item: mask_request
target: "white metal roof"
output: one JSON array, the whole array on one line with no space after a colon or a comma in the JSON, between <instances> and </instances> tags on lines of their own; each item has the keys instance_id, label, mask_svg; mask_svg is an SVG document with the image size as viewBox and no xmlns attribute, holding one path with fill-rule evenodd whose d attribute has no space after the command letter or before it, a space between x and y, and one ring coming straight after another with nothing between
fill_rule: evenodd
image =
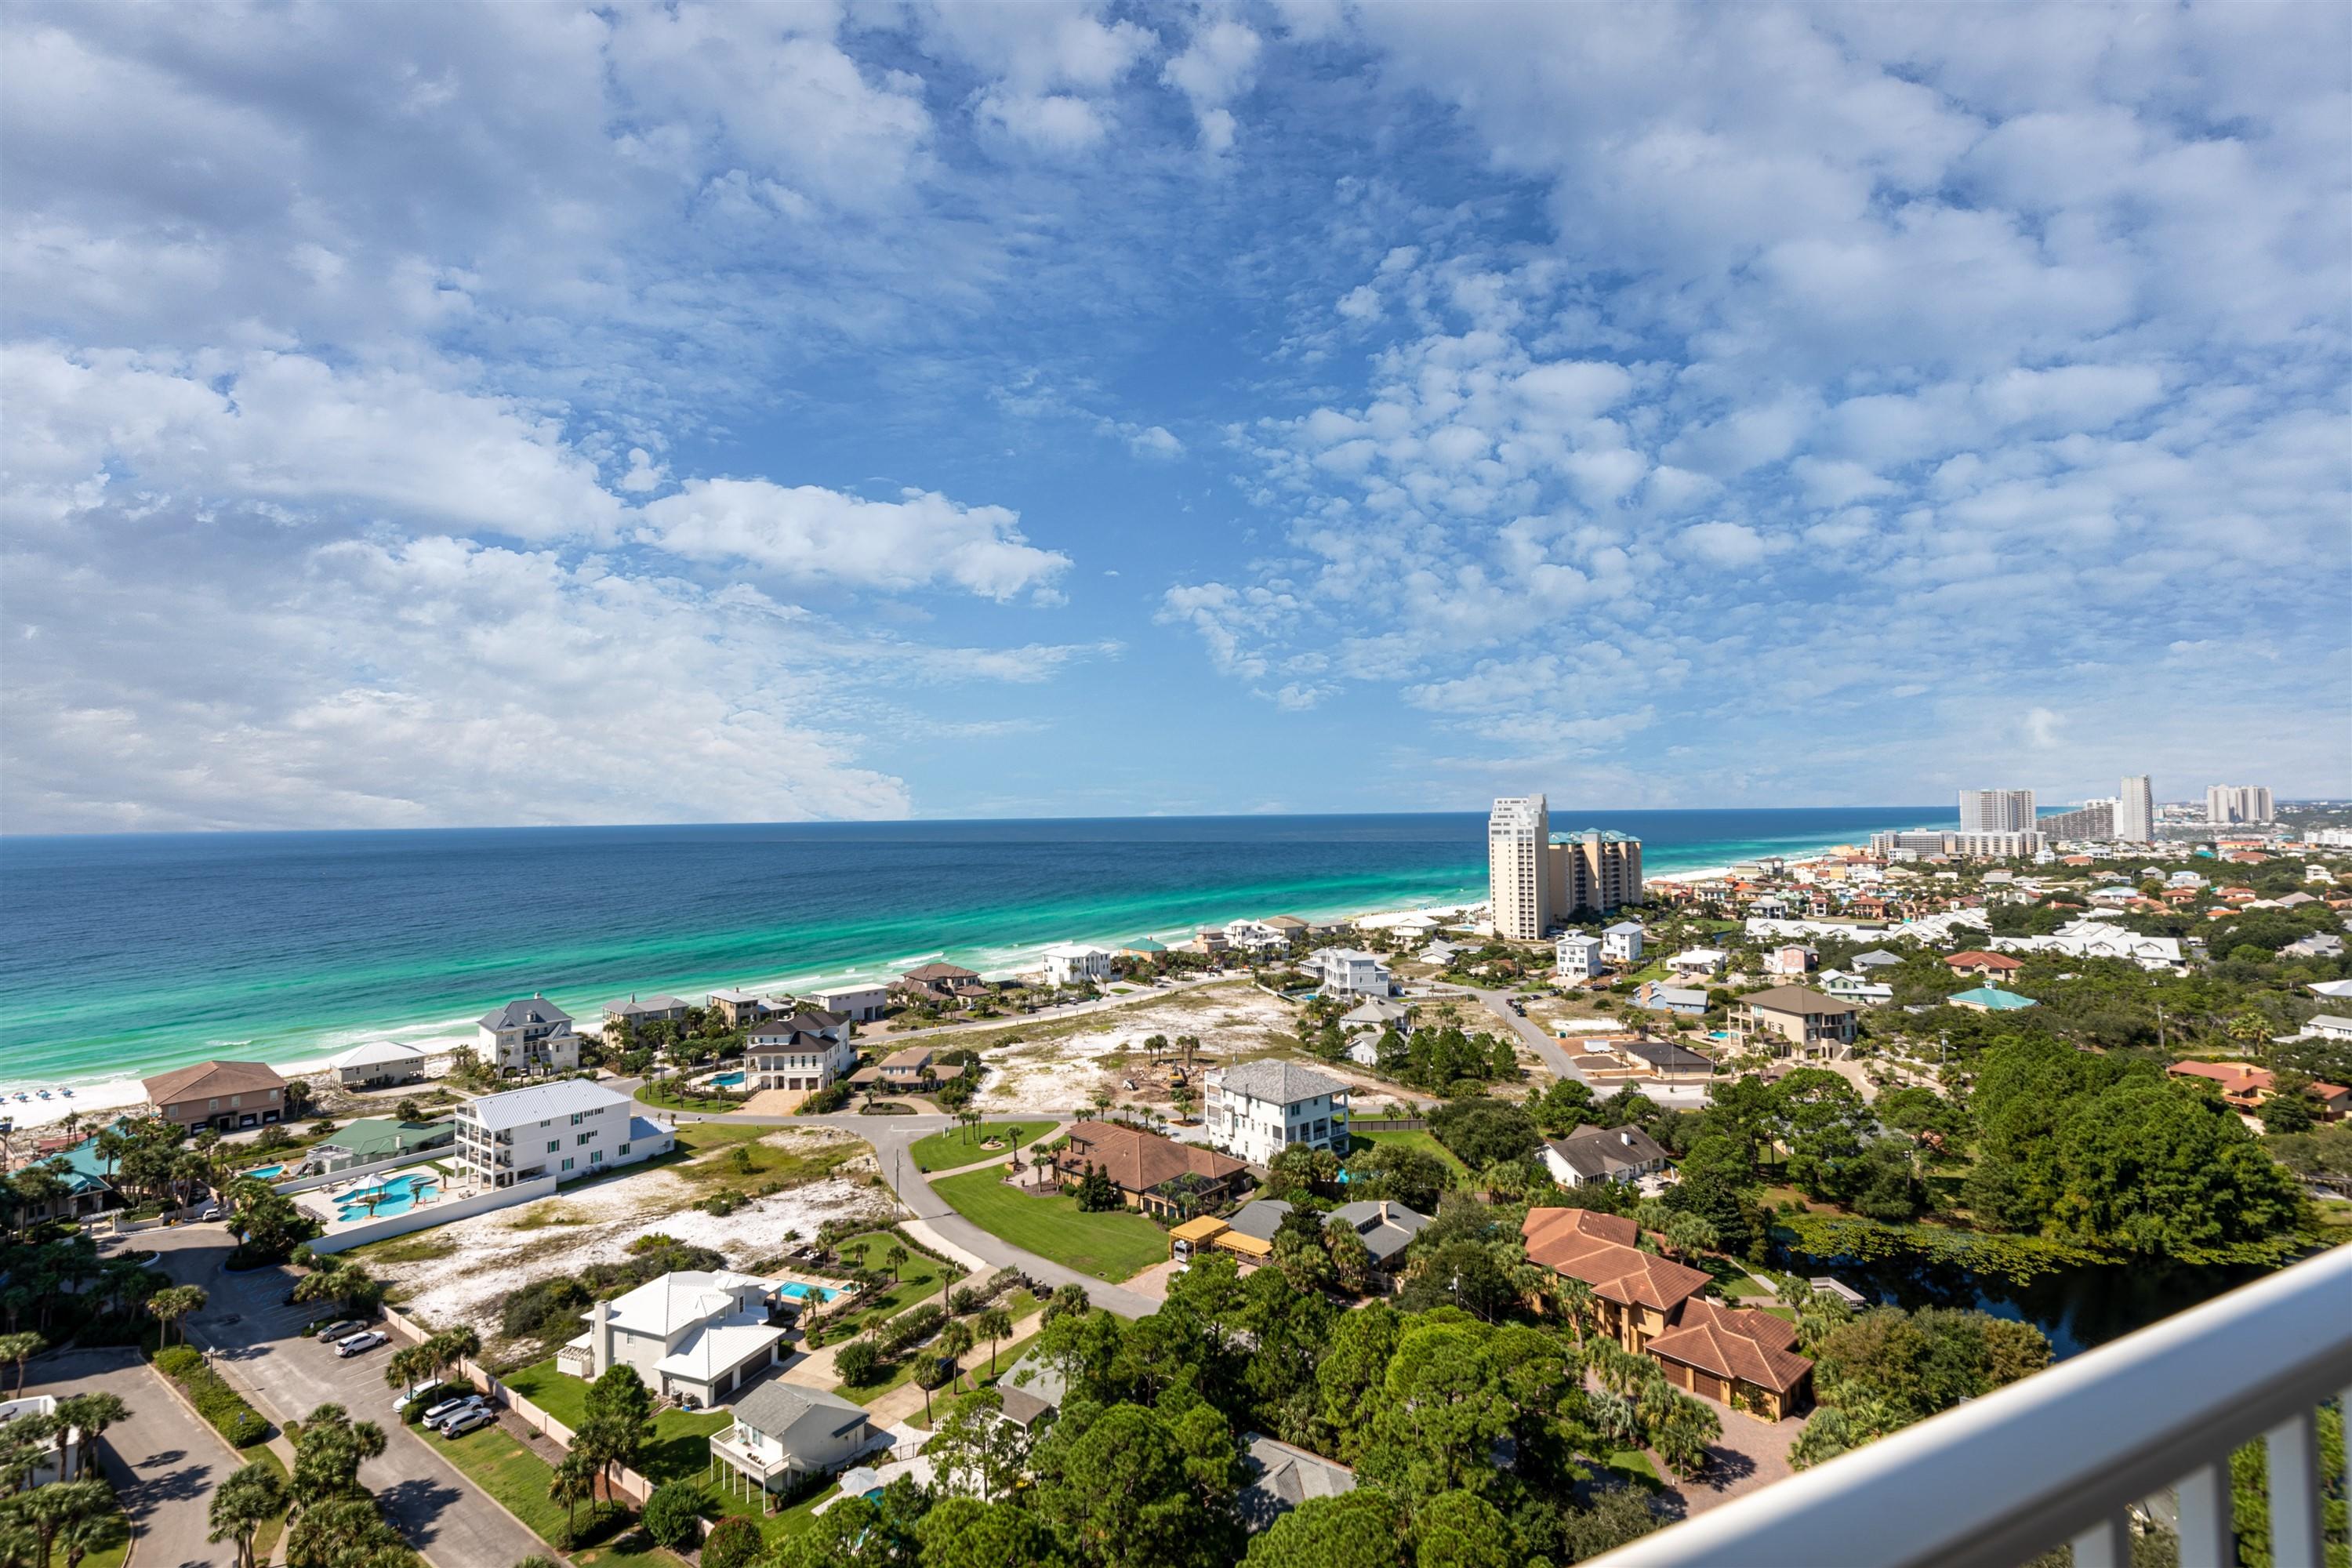
<instances>
[{"instance_id":1,"label":"white metal roof","mask_svg":"<svg viewBox=\"0 0 2352 1568\"><path fill-rule=\"evenodd\" d=\"M590 1111L630 1105L629 1098L585 1079L564 1079L481 1097L460 1108L459 1115L470 1117L490 1130L506 1130Z\"/></svg>"}]
</instances>

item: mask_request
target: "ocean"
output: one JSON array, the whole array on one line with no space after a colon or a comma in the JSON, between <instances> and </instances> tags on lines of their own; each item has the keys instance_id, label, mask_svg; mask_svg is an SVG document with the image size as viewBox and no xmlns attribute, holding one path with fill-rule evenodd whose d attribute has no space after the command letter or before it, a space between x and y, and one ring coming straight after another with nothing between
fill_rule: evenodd
<instances>
[{"instance_id":1,"label":"ocean","mask_svg":"<svg viewBox=\"0 0 2352 1568\"><path fill-rule=\"evenodd\" d=\"M1485 898L1484 815L1448 814L20 837L0 840L0 1093L35 1085L113 1086L216 1056L309 1063L366 1038L438 1043L470 1037L472 1020L507 1000L541 992L584 1021L616 996L882 978L938 956L986 973L1008 971L1055 941L1188 938L1200 923L1279 913L1326 915L1472 902ZM1853 841L1876 829L1945 822L1948 810L1908 808L1555 813L1554 828L1612 827L1641 837L1651 877Z\"/></svg>"}]
</instances>

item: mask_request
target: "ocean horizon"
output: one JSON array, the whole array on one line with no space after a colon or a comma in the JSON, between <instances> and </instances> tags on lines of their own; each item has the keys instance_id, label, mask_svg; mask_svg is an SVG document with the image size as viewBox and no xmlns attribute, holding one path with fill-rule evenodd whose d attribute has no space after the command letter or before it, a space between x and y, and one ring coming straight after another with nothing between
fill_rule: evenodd
<instances>
[{"instance_id":1,"label":"ocean horizon","mask_svg":"<svg viewBox=\"0 0 2352 1568\"><path fill-rule=\"evenodd\" d=\"M803 987L882 978L934 957L1002 973L1055 941L1188 937L1199 924L1279 913L1327 916L1476 901L1485 897L1485 814L1449 813L73 836L0 838L0 1093L38 1086L114 1086L184 1063L226 1054L292 1066L378 1037L438 1046L471 1037L473 1019L514 997L543 993L591 1027L606 1000L668 991L692 998L719 986ZM1886 828L1941 825L1953 814L1932 806L1554 813L1554 831L1611 827L1642 837L1652 879L1767 855L1816 851Z\"/></svg>"}]
</instances>

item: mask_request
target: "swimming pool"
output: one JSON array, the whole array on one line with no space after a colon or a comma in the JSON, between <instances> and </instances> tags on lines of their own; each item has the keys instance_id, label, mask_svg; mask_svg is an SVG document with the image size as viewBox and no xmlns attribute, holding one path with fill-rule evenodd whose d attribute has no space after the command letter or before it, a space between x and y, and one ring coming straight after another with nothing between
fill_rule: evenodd
<instances>
[{"instance_id":1,"label":"swimming pool","mask_svg":"<svg viewBox=\"0 0 2352 1568\"><path fill-rule=\"evenodd\" d=\"M746 1074L740 1070L735 1070L716 1075L708 1080L713 1087L739 1087L745 1081Z\"/></svg>"},{"instance_id":2,"label":"swimming pool","mask_svg":"<svg viewBox=\"0 0 2352 1568\"><path fill-rule=\"evenodd\" d=\"M803 1302L812 1295L819 1295L824 1302L829 1303L847 1294L845 1290L831 1287L813 1286L798 1281L790 1281L779 1287L778 1294L791 1300Z\"/></svg>"},{"instance_id":3,"label":"swimming pool","mask_svg":"<svg viewBox=\"0 0 2352 1568\"><path fill-rule=\"evenodd\" d=\"M248 1168L237 1173L242 1176L264 1180L273 1180L280 1175L285 1168L281 1163Z\"/></svg>"},{"instance_id":4,"label":"swimming pool","mask_svg":"<svg viewBox=\"0 0 2352 1568\"><path fill-rule=\"evenodd\" d=\"M392 1177L382 1183L343 1195L338 1200L340 1218L346 1223L403 1215L432 1195L437 1184L433 1177L411 1174ZM367 1204L361 1199L380 1193L383 1195L371 1214Z\"/></svg>"}]
</instances>

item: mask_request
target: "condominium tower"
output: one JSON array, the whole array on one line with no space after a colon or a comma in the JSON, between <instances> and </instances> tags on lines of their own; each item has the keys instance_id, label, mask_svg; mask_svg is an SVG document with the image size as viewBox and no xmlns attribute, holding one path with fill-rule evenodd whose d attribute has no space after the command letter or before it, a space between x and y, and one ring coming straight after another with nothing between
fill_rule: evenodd
<instances>
[{"instance_id":1,"label":"condominium tower","mask_svg":"<svg viewBox=\"0 0 2352 1568\"><path fill-rule=\"evenodd\" d=\"M2037 826L2052 841L2106 840L2115 837L2116 800L2111 798L2085 800L2079 807L2039 819Z\"/></svg>"},{"instance_id":2,"label":"condominium tower","mask_svg":"<svg viewBox=\"0 0 2352 1568\"><path fill-rule=\"evenodd\" d=\"M2027 833L2034 830L2036 816L2035 797L2033 790L1962 790L1958 791L1959 831L1964 834L1996 833Z\"/></svg>"},{"instance_id":3,"label":"condominium tower","mask_svg":"<svg viewBox=\"0 0 2352 1568\"><path fill-rule=\"evenodd\" d=\"M1644 901L1641 841L1614 830L1589 829L1562 834L1550 833L1547 799L1539 795L1497 799L1489 820L1490 900L1496 934L1507 939L1536 941L1577 912L1601 913Z\"/></svg>"},{"instance_id":4,"label":"condominium tower","mask_svg":"<svg viewBox=\"0 0 2352 1568\"><path fill-rule=\"evenodd\" d=\"M2149 774L2123 777L2115 809L2115 837L2128 842L2152 842L2154 838L2155 812Z\"/></svg>"},{"instance_id":5,"label":"condominium tower","mask_svg":"<svg viewBox=\"0 0 2352 1568\"><path fill-rule=\"evenodd\" d=\"M2259 824L2274 820L2272 791L2266 786L2237 786L2218 784L2208 787L2206 818L2208 823L2217 825L2236 823Z\"/></svg>"}]
</instances>

